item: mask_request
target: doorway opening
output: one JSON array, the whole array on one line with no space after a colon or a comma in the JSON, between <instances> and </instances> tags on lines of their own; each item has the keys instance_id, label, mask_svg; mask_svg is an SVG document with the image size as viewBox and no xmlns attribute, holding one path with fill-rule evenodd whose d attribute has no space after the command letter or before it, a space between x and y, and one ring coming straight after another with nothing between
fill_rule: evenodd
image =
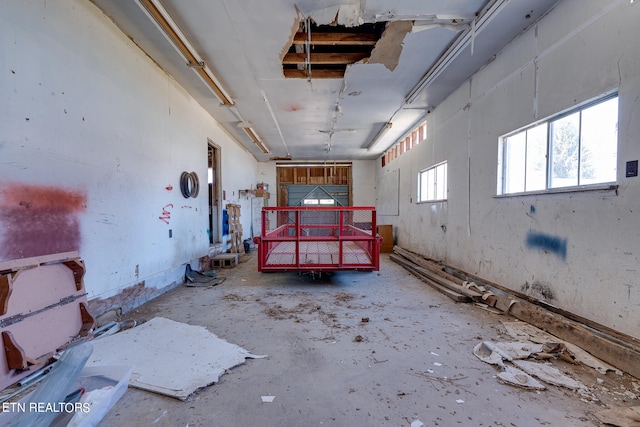
<instances>
[{"instance_id":1,"label":"doorway opening","mask_svg":"<svg viewBox=\"0 0 640 427\"><path fill-rule=\"evenodd\" d=\"M216 146L210 139L208 142L208 193L209 215L208 233L210 246L211 245L221 241L219 221L221 217L220 201L221 199L220 173L221 159L221 152L220 147Z\"/></svg>"}]
</instances>

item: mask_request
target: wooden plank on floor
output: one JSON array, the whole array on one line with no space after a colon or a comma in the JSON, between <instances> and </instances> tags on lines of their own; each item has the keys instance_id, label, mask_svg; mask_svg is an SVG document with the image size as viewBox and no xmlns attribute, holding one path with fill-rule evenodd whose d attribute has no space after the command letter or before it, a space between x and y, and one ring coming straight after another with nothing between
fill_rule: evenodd
<instances>
[{"instance_id":1,"label":"wooden plank on floor","mask_svg":"<svg viewBox=\"0 0 640 427\"><path fill-rule=\"evenodd\" d=\"M392 254L390 254L390 258L395 262L399 264L409 271L412 274L453 300L457 302L467 302L471 299L465 295L459 293L442 286L423 275L419 270L424 270L400 256Z\"/></svg>"},{"instance_id":2,"label":"wooden plank on floor","mask_svg":"<svg viewBox=\"0 0 640 427\"><path fill-rule=\"evenodd\" d=\"M444 266L439 264L435 261L430 260L426 259L419 255L411 252L400 247L396 245L393 248L393 252L406 258L423 268L425 268L454 283L460 284L462 281L461 279L444 271Z\"/></svg>"},{"instance_id":3,"label":"wooden plank on floor","mask_svg":"<svg viewBox=\"0 0 640 427\"><path fill-rule=\"evenodd\" d=\"M477 300L481 300L482 294L478 292L465 288L458 284L450 281L427 269L422 267L399 255L393 254L389 254L392 259L398 258L409 264L417 271L430 280L457 293L462 294L471 299Z\"/></svg>"},{"instance_id":4,"label":"wooden plank on floor","mask_svg":"<svg viewBox=\"0 0 640 427\"><path fill-rule=\"evenodd\" d=\"M598 358L635 377L640 379L640 349L610 340L595 333L583 325L523 300L515 299L516 303L511 306L509 313L520 320L524 321L583 349Z\"/></svg>"},{"instance_id":5,"label":"wooden plank on floor","mask_svg":"<svg viewBox=\"0 0 640 427\"><path fill-rule=\"evenodd\" d=\"M444 266L443 270L449 274L454 276L462 280L472 281L489 289L497 295L513 295L552 312L582 324L597 331L635 346L640 347L640 340L603 325L562 309L558 307L551 305L545 301L538 299L501 285L462 271L449 266Z\"/></svg>"},{"instance_id":6,"label":"wooden plank on floor","mask_svg":"<svg viewBox=\"0 0 640 427\"><path fill-rule=\"evenodd\" d=\"M606 327L599 328L599 324L577 316L577 320L570 318L573 314L556 308L543 305L541 301L529 301L530 297L521 298L520 293L453 268L446 265L445 271L463 280L472 280L480 285L484 286L496 294L497 299L496 308L508 313L520 320L526 322L575 345L615 367L628 373L636 378L640 378L640 346L637 339L625 335Z\"/></svg>"}]
</instances>

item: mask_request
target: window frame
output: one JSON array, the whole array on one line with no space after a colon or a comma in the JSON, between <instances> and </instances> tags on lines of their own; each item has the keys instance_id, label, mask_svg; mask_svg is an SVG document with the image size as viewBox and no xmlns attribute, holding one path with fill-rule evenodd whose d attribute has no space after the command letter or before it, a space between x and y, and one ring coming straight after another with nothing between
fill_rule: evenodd
<instances>
[{"instance_id":1,"label":"window frame","mask_svg":"<svg viewBox=\"0 0 640 427\"><path fill-rule=\"evenodd\" d=\"M617 90L593 99L589 101L557 114L530 124L524 127L508 133L498 138L498 155L496 197L506 197L522 195L608 189L617 189L618 171L618 135L617 126L619 122L619 95ZM614 99L617 101L617 113L615 151L615 178L611 181L604 181L585 184L581 183L582 149L586 142L583 136L583 123L582 119L584 111ZM552 169L554 155L553 151L552 130L552 124L578 113L577 148L576 185L554 186L552 181L554 177ZM543 125L546 125L546 150L544 154L545 162L545 180L543 189L527 190L527 172L528 165L527 156L528 148L527 144L528 132L533 130ZM524 178L521 184L524 190L511 192L507 191L510 166L508 162L507 143L509 138L524 135L525 143L523 150L525 156L524 161L516 166L524 168Z\"/></svg>"},{"instance_id":2,"label":"window frame","mask_svg":"<svg viewBox=\"0 0 640 427\"><path fill-rule=\"evenodd\" d=\"M417 196L417 203L429 203L446 202L448 199L448 167L446 160L419 171L418 175ZM423 176L427 176L432 170L434 179L433 184L433 198L428 197L428 189L427 191L427 199L422 199L423 191ZM444 176L444 188L439 187L438 172L439 167L444 169L442 176ZM437 197L441 195L444 197Z\"/></svg>"}]
</instances>

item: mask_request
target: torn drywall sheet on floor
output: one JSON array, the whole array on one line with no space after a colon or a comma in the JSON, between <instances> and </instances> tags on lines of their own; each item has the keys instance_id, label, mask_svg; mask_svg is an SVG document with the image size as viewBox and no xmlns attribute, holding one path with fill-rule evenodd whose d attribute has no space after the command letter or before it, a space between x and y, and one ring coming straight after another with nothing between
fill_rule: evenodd
<instances>
[{"instance_id":1,"label":"torn drywall sheet on floor","mask_svg":"<svg viewBox=\"0 0 640 427\"><path fill-rule=\"evenodd\" d=\"M540 390L545 390L546 388L543 384L531 376L518 369L511 366L505 366L505 369L496 376L504 382L509 384L531 389Z\"/></svg>"},{"instance_id":2,"label":"torn drywall sheet on floor","mask_svg":"<svg viewBox=\"0 0 640 427\"><path fill-rule=\"evenodd\" d=\"M473 351L474 355L484 362L498 366L501 371L497 376L500 380L513 385L541 390L546 388L543 384L537 381L534 377L543 382L549 384L566 387L573 390L584 390L586 387L547 363L522 360L531 357L539 357L540 355L551 356L551 353L545 352L545 346L538 344L518 342L501 342L495 343L488 341L484 341L475 346ZM505 361L510 362L516 366L505 365Z\"/></svg>"},{"instance_id":3,"label":"torn drywall sheet on floor","mask_svg":"<svg viewBox=\"0 0 640 427\"><path fill-rule=\"evenodd\" d=\"M565 387L573 390L586 389L586 387L581 383L571 378L554 367L544 363L521 360L514 360L513 364L523 371L549 384Z\"/></svg>"},{"instance_id":4,"label":"torn drywall sheet on floor","mask_svg":"<svg viewBox=\"0 0 640 427\"><path fill-rule=\"evenodd\" d=\"M509 365L505 365L504 361L512 362L514 357L495 343L484 341L474 347L473 351L474 355L484 362L490 364L498 366L501 372L497 376L497 378L508 384L516 385L521 387L530 388L538 390L544 390L545 386L529 375L519 369ZM521 343L509 343L514 347ZM516 357L519 357L516 353Z\"/></svg>"},{"instance_id":5,"label":"torn drywall sheet on floor","mask_svg":"<svg viewBox=\"0 0 640 427\"><path fill-rule=\"evenodd\" d=\"M563 343L575 359L575 362L579 362L594 369L603 374L609 371L618 371L614 367L593 356L581 348L573 344L560 339L534 326L524 322L507 322L503 321L502 324L505 328L507 333L513 338L519 340L542 344L549 343Z\"/></svg>"},{"instance_id":6,"label":"torn drywall sheet on floor","mask_svg":"<svg viewBox=\"0 0 640 427\"><path fill-rule=\"evenodd\" d=\"M227 370L245 362L245 358L259 358L265 356L256 356L241 347L222 340L202 326L189 325L158 317L137 327L93 341L94 351L86 366L101 365L116 365L131 364L135 365L129 385L183 400L200 388L213 384Z\"/></svg>"}]
</instances>

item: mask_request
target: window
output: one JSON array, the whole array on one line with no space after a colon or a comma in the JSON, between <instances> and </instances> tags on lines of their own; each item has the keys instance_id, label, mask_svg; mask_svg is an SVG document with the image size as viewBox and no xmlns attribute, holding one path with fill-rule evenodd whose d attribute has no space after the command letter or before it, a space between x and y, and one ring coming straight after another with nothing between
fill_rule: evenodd
<instances>
[{"instance_id":1,"label":"window","mask_svg":"<svg viewBox=\"0 0 640 427\"><path fill-rule=\"evenodd\" d=\"M335 205L335 200L333 199L303 199L303 204L306 205L319 205L330 206Z\"/></svg>"},{"instance_id":2,"label":"window","mask_svg":"<svg viewBox=\"0 0 640 427\"><path fill-rule=\"evenodd\" d=\"M585 186L615 182L617 174L617 146L618 96L614 94L570 111L501 138L500 143L498 166L498 194L509 194Z\"/></svg>"},{"instance_id":3,"label":"window","mask_svg":"<svg viewBox=\"0 0 640 427\"><path fill-rule=\"evenodd\" d=\"M439 201L443 201L447 199L447 163L445 162L424 170L419 173L418 192L418 202Z\"/></svg>"},{"instance_id":4,"label":"window","mask_svg":"<svg viewBox=\"0 0 640 427\"><path fill-rule=\"evenodd\" d=\"M416 128L407 135L406 135L400 140L395 143L392 147L387 150L381 158L382 163L382 167L384 167L391 161L410 150L426 139L426 129L427 123L423 122Z\"/></svg>"}]
</instances>

